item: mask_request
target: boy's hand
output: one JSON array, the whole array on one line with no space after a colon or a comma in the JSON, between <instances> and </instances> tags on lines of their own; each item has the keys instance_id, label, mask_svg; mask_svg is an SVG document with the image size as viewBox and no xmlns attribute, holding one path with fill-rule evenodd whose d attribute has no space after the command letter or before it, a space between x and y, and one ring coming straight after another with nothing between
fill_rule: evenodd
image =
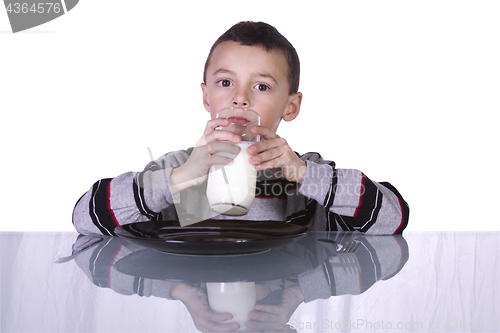
<instances>
[{"instance_id":1,"label":"boy's hand","mask_svg":"<svg viewBox=\"0 0 500 333\"><path fill-rule=\"evenodd\" d=\"M220 126L224 127L229 125L230 121L223 118L219 118L208 121L203 137L196 144L193 151L187 161L181 166L173 170L170 176L170 189L172 194L177 193L189 187L199 185L206 180L209 170L212 165L226 165L232 162L232 158L225 156L216 155L214 154L224 152L234 155L239 154L240 148L230 143L237 143L241 141L241 137L229 131L219 130L214 129ZM230 141L228 142L219 142L221 141Z\"/></svg>"},{"instance_id":2,"label":"boy's hand","mask_svg":"<svg viewBox=\"0 0 500 333\"><path fill-rule=\"evenodd\" d=\"M299 284L295 284L282 290L277 290L269 294L263 299L258 301L254 309L249 315L250 320L245 325L253 331L266 332L274 332L278 331L283 332L297 332L294 328L286 325L297 308L304 300L304 296L301 288Z\"/></svg>"},{"instance_id":3,"label":"boy's hand","mask_svg":"<svg viewBox=\"0 0 500 333\"><path fill-rule=\"evenodd\" d=\"M262 170L280 167L282 168L284 177L289 181L301 183L303 182L306 172L307 167L306 163L299 158L289 146L286 140L280 137L267 128L262 126L254 126L251 131L255 134L259 134L264 140L254 144L248 148L248 154L253 155L250 159L250 163L255 165L257 170Z\"/></svg>"}]
</instances>

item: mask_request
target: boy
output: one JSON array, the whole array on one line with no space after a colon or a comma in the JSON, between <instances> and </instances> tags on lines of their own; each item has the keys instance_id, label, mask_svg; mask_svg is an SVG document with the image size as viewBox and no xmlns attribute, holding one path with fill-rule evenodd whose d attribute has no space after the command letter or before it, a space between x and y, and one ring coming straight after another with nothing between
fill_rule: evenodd
<instances>
[{"instance_id":1,"label":"boy","mask_svg":"<svg viewBox=\"0 0 500 333\"><path fill-rule=\"evenodd\" d=\"M232 27L215 42L206 61L202 87L204 107L210 114L203 137L194 147L184 151L171 152L151 163L140 173L129 172L112 179L99 180L77 203L73 215L73 223L79 232L85 234L100 233L111 235L117 225L150 220L182 220L191 223L216 216L209 209L205 193L207 174L213 164L225 165L231 162L230 158L214 154L220 152L238 153L240 148L228 142L237 143L242 139L230 131L215 131L216 127L229 125L229 120L215 118L218 110L230 106L254 109L261 115L261 125L252 128L253 133L261 135L261 141L249 147L250 161L258 171L256 197L248 213L238 219L282 221L306 225L313 230L340 230L379 234L401 233L407 224L409 211L408 206L396 189L389 184L373 182L358 170L336 169L334 162L326 161L317 153L308 153L301 156L293 151L285 140L277 135L276 131L281 120L290 121L296 118L300 110L302 93L298 92L300 65L295 49L273 26L260 22L240 22ZM232 218L217 215L217 219Z\"/></svg>"}]
</instances>

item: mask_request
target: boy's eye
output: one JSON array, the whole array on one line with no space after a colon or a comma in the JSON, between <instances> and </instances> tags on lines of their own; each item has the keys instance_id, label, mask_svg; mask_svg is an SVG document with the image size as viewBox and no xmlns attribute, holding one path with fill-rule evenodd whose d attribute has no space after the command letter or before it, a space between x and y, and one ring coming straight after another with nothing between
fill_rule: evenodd
<instances>
[{"instance_id":1,"label":"boy's eye","mask_svg":"<svg viewBox=\"0 0 500 333\"><path fill-rule=\"evenodd\" d=\"M256 86L259 91L266 91L270 89L270 87L268 85L264 84L259 84Z\"/></svg>"},{"instance_id":2,"label":"boy's eye","mask_svg":"<svg viewBox=\"0 0 500 333\"><path fill-rule=\"evenodd\" d=\"M227 87L231 86L231 82L230 80L222 79L224 80L220 80L219 83L222 87Z\"/></svg>"}]
</instances>

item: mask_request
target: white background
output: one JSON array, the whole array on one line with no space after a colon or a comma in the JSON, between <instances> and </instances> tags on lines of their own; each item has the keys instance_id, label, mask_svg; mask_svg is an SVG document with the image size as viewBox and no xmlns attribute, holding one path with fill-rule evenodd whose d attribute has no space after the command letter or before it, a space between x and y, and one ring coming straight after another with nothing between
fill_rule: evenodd
<instances>
[{"instance_id":1,"label":"white background","mask_svg":"<svg viewBox=\"0 0 500 333\"><path fill-rule=\"evenodd\" d=\"M0 9L0 28L1 192L1 211L0 230L72 230L71 215L75 201L99 179L113 177L127 171L140 171L149 161L148 146L156 158L165 152L192 147L201 135L209 116L202 106L200 86L205 59L213 42L232 25L242 20L265 21L277 27L298 50L302 68L300 91L305 93L301 113L292 123L283 123L278 131L297 152L318 151L327 159L335 160L338 168L357 168L376 181L390 181L409 203L411 212L408 230L499 230L498 203L498 112L500 108L500 1L251 1L245 2L130 0L82 0L73 10L53 21L21 33L12 34L6 12Z\"/></svg>"}]
</instances>

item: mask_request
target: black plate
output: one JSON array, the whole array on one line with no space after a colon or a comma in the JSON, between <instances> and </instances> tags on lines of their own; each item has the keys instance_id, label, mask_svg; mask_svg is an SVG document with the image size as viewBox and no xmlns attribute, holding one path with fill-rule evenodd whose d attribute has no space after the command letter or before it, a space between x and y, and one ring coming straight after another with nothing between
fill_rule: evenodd
<instances>
[{"instance_id":1,"label":"black plate","mask_svg":"<svg viewBox=\"0 0 500 333\"><path fill-rule=\"evenodd\" d=\"M207 220L183 227L181 227L178 221L157 221L132 223L115 228L115 232L118 236L140 245L164 252L179 254L196 255L229 255L258 253L293 242L305 235L307 228L302 226L282 222L268 221L217 220L216 220Z\"/></svg>"}]
</instances>

